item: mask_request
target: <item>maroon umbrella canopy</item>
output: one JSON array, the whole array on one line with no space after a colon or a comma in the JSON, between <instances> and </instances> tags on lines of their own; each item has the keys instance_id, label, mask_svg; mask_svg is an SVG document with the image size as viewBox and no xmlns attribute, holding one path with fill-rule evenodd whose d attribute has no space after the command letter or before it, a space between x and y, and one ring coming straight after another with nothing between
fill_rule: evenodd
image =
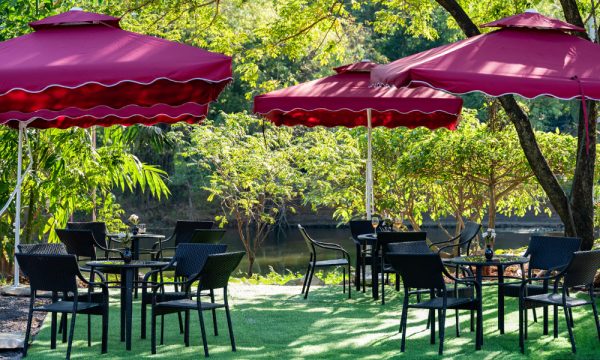
<instances>
[{"instance_id":1,"label":"maroon umbrella canopy","mask_svg":"<svg viewBox=\"0 0 600 360\"><path fill-rule=\"evenodd\" d=\"M462 106L462 100L451 95L425 87L407 89L383 88L370 86L370 70L377 65L371 62L361 62L337 68L337 74L254 97L254 112L262 115L278 125L333 126L355 127L368 125L367 108L372 112L372 126L398 127L403 126L411 128L423 126L433 129L443 127L452 129L456 127Z\"/></svg>"},{"instance_id":2,"label":"maroon umbrella canopy","mask_svg":"<svg viewBox=\"0 0 600 360\"><path fill-rule=\"evenodd\" d=\"M524 13L483 25L483 27L501 27L501 29L412 55L387 64L376 67L371 73L371 82L379 84L387 84L399 87L411 84L418 85L425 85L457 94L479 91L492 96L500 96L506 94L516 94L529 98L547 95L563 99L577 98L583 96L600 101L600 45L591 42L565 32L566 31L583 31L585 29L535 13Z\"/></svg>"},{"instance_id":3,"label":"maroon umbrella canopy","mask_svg":"<svg viewBox=\"0 0 600 360\"><path fill-rule=\"evenodd\" d=\"M205 116L208 103L215 100L231 78L231 58L187 45L121 30L118 18L77 10L73 10L29 24L35 32L0 43L0 80L0 123L15 126L18 122L27 121L31 127L60 127L123 124L187 121L196 123Z\"/></svg>"}]
</instances>

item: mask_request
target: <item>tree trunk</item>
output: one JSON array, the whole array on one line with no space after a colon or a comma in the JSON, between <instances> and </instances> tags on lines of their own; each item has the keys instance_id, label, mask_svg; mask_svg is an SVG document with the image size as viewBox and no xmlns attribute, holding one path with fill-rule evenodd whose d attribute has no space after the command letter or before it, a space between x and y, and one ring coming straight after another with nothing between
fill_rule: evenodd
<instances>
[{"instance_id":1,"label":"tree trunk","mask_svg":"<svg viewBox=\"0 0 600 360\"><path fill-rule=\"evenodd\" d=\"M252 277L253 273L253 267L255 260L255 255L247 252L248 258L248 267L247 276L248 278Z\"/></svg>"},{"instance_id":2,"label":"tree trunk","mask_svg":"<svg viewBox=\"0 0 600 360\"><path fill-rule=\"evenodd\" d=\"M565 234L573 236L580 236L583 240L582 249L590 249L593 243L593 178L595 159L596 105L589 101L589 116L588 133L590 134L588 154L585 143L585 127L582 115L579 121L577 161L573 184L573 189L569 199L551 170L538 145L531 125L527 116L519 106L513 96L503 96L499 98L502 105L517 131L521 145L528 161L537 179L546 193L552 205L565 225ZM480 34L479 30L459 4L454 0L436 0L439 4L451 14L466 36L470 37ZM583 22L575 0L560 0L567 22L583 27ZM589 39L586 33L579 33L578 36Z\"/></svg>"}]
</instances>

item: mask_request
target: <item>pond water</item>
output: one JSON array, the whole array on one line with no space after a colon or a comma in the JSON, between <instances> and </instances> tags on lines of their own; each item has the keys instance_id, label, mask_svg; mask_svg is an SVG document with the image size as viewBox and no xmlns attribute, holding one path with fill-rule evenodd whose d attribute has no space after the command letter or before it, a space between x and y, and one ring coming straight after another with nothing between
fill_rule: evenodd
<instances>
[{"instance_id":1,"label":"pond water","mask_svg":"<svg viewBox=\"0 0 600 360\"><path fill-rule=\"evenodd\" d=\"M255 264L255 271L263 274L269 272L269 267L280 273L290 270L296 272L305 272L308 259L308 251L303 239L295 226L291 226L288 230L272 234L265 242L257 254L257 260ZM557 227L510 227L496 229L497 233L496 248L501 249L519 248L527 245L531 235L541 235L551 231L556 231ZM342 245L350 254L352 259L355 259L355 247L350 237L350 229L346 228L307 228L307 232L313 239L326 242L333 242ZM229 251L243 250L242 244L237 233L234 229L228 229L224 241L228 246ZM423 228L428 234L428 238L435 242L448 239L446 235L439 227ZM245 259L240 269L247 272L247 262ZM328 253L335 256L335 252L327 251L322 254Z\"/></svg>"}]
</instances>

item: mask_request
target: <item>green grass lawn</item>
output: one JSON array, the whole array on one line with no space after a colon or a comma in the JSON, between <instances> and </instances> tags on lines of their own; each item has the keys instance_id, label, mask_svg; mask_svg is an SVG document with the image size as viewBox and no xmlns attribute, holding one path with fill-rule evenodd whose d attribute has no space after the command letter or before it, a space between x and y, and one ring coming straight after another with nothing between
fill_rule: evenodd
<instances>
[{"instance_id":1,"label":"green grass lawn","mask_svg":"<svg viewBox=\"0 0 600 360\"><path fill-rule=\"evenodd\" d=\"M373 301L368 293L353 293L353 300L343 296L339 286L313 287L307 301L299 295L300 287L232 284L230 291L233 323L237 345L237 353L231 353L224 311L218 313L220 335L214 337L209 312L205 313L211 358L220 359L338 359L437 358L437 345L429 345L429 332L425 330L426 311L415 310L409 313L406 353L400 354L400 336L398 332L401 304L401 297L390 286L386 291L386 305ZM494 288L486 288L484 294L484 345L481 351L475 351L474 334L468 330L469 313L461 313L462 337L455 337L453 313L448 313L444 358L461 359L519 359L523 358L542 359L600 359L600 343L597 336L591 308L579 308L575 310L575 335L578 353L572 356L562 313L559 317L559 339L542 335L541 323L531 323L525 357L519 353L516 300L507 299L507 311L506 334L500 335L497 329L497 298ZM93 341L91 347L87 347L85 326L87 322L84 315L78 318L72 354L73 358L102 358L119 359L144 357L182 359L203 357L197 314L191 317L191 346L186 348L178 328L176 314L166 317L165 345L157 345L157 355L150 355L150 339L140 340L139 302L134 303L132 351L128 353L119 339L118 300L115 295L111 300L111 311L108 354L100 355L100 318L93 318ZM27 358L34 359L65 358L66 344L59 343L56 350L49 349L50 325L47 320L31 347Z\"/></svg>"}]
</instances>

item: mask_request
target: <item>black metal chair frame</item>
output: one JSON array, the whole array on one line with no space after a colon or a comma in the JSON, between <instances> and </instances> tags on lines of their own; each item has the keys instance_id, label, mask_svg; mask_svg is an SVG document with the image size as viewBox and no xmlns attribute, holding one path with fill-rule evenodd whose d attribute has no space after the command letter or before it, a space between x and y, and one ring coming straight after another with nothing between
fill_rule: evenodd
<instances>
[{"instance_id":1,"label":"black metal chair frame","mask_svg":"<svg viewBox=\"0 0 600 360\"><path fill-rule=\"evenodd\" d=\"M93 222L68 222L65 229L74 230L88 230L92 231L96 243L101 250L108 249L113 249L112 242L120 243L120 241L116 239L113 239L107 236L107 231L105 222L91 221ZM105 251L104 259L110 259L109 255L111 251Z\"/></svg>"},{"instance_id":2,"label":"black metal chair frame","mask_svg":"<svg viewBox=\"0 0 600 360\"><path fill-rule=\"evenodd\" d=\"M156 355L156 317L172 313L185 313L185 325L184 338L185 346L189 346L189 334L190 310L198 311L205 357L209 356L205 326L202 312L208 310L214 311L219 308L225 308L232 351L236 351L235 341L230 313L227 288L230 275L237 267L246 252L235 252L209 255L202 269L196 274L184 281L176 282L165 282L152 284L152 306L151 353ZM181 286L187 296L181 299L157 302L159 288L163 291L166 284L176 284ZM209 303L201 301L203 291L207 290L212 291L223 288L223 303L217 303L213 300ZM192 286L195 281L199 281L195 294L195 300L193 299ZM161 345L163 344L164 324L161 328Z\"/></svg>"},{"instance_id":3,"label":"black metal chair frame","mask_svg":"<svg viewBox=\"0 0 600 360\"><path fill-rule=\"evenodd\" d=\"M71 313L71 319L66 358L70 359L76 317L77 313L102 316L102 340L101 351L104 355L107 351L108 341L109 299L108 288L104 281L103 274L95 270L91 270L102 281L96 282L85 279L81 273L75 255L53 255L16 253L15 257L25 275L30 279L30 299L26 333L23 348L23 358L27 355L33 315L34 312L52 312L51 333L51 349L56 349L56 313L66 314ZM51 291L53 295L51 304L34 307L37 294L39 290ZM87 301L79 301L80 295L78 291L77 279L88 286ZM102 289L102 303L91 302L91 289L95 287ZM88 321L88 346L91 346L91 327ZM63 293L63 299L69 298L73 301L59 300L58 293Z\"/></svg>"},{"instance_id":4,"label":"black metal chair frame","mask_svg":"<svg viewBox=\"0 0 600 360\"><path fill-rule=\"evenodd\" d=\"M298 228L307 245L310 252L310 256L306 274L304 278L302 290L301 294L304 294L304 299L307 299L310 287L316 268L335 267L342 266L343 272L343 293L346 293L346 267L347 265L348 277L348 298L351 298L351 262L349 253L339 244L322 242L312 239L301 225L298 223ZM342 254L343 258L317 261L317 248L336 251Z\"/></svg>"},{"instance_id":5,"label":"black metal chair frame","mask_svg":"<svg viewBox=\"0 0 600 360\"><path fill-rule=\"evenodd\" d=\"M385 305L385 283L384 279L385 275L392 273L396 275L396 279L395 283L396 291L399 291L400 275L385 262L386 256L389 245L397 243L426 241L427 233L420 231L409 231L405 232L379 232L373 255L373 259L379 259L379 264L372 265L372 271L373 277L380 275L381 297L381 304Z\"/></svg>"},{"instance_id":6,"label":"black metal chair frame","mask_svg":"<svg viewBox=\"0 0 600 360\"><path fill-rule=\"evenodd\" d=\"M438 310L439 332L439 354L443 355L443 344L445 333L445 322L447 309L476 310L477 314L476 350L481 349L483 324L482 319L482 304L474 298L460 298L454 297L454 290L448 290L443 277L445 276L457 283L469 285L475 288L477 294L481 294L481 287L474 279L466 278L456 278L447 271L438 254L400 254L388 253L388 259L393 268L401 274L404 286L404 296L400 328L402 333L401 352L405 351L406 328L409 308L417 308L429 310L431 319L431 328L430 343L435 345L435 310ZM429 288L430 299L426 301L410 304L410 296L422 293L421 289ZM420 289L412 292L411 288Z\"/></svg>"},{"instance_id":7,"label":"black metal chair frame","mask_svg":"<svg viewBox=\"0 0 600 360\"><path fill-rule=\"evenodd\" d=\"M211 229L214 225L214 221L205 221L183 220L177 220L172 234L167 238L157 241L152 248L155 254L155 260L170 261L170 258L161 258L162 254L158 249L166 250L174 250L179 243L185 243L190 242L195 230L200 229ZM173 242L173 246L164 247L169 242Z\"/></svg>"},{"instance_id":8,"label":"black metal chair frame","mask_svg":"<svg viewBox=\"0 0 600 360\"><path fill-rule=\"evenodd\" d=\"M444 250L456 248L457 250L456 256L461 256L464 251L464 255L469 256L472 242L480 232L482 225L474 222L468 221L463 229L459 235L448 240L437 242L430 244L430 247L437 247L438 254L444 253Z\"/></svg>"},{"instance_id":9,"label":"black metal chair frame","mask_svg":"<svg viewBox=\"0 0 600 360\"><path fill-rule=\"evenodd\" d=\"M153 294L147 291L149 283L155 283L159 275L163 284L163 271L174 271L174 279L179 282L183 282L196 274L204 265L208 257L213 254L224 253L227 249L227 245L213 244L199 244L185 243L178 245L175 255L165 267L146 273L142 282L141 313L141 338L146 339L146 328L147 306L152 304L152 300ZM179 290L178 284L174 284L174 291L166 292L162 286L159 295L159 301L165 301L181 299L187 297L184 289ZM213 309L213 323L215 335L218 335L216 313ZM181 314L178 314L180 333L184 332ZM210 296L211 302L215 302L214 293L212 290L202 296ZM161 333L161 339L165 336ZM163 317L160 322L164 322Z\"/></svg>"},{"instance_id":10,"label":"black metal chair frame","mask_svg":"<svg viewBox=\"0 0 600 360\"><path fill-rule=\"evenodd\" d=\"M549 271L569 263L572 254L580 248L581 242L581 238L565 237L541 236L532 236L527 250L523 256L530 257L527 271L527 275L523 271L518 283L505 283L498 296L518 298L521 282L526 279L530 279L527 290L529 295L537 295L546 293L550 290L548 281L544 281L541 285L537 285L533 284L531 279L534 279L534 270ZM548 335L549 321L548 306L543 306L543 334ZM533 310L534 320L537 323L537 317L534 306ZM502 306L503 301L499 301L499 306Z\"/></svg>"},{"instance_id":11,"label":"black metal chair frame","mask_svg":"<svg viewBox=\"0 0 600 360\"><path fill-rule=\"evenodd\" d=\"M594 278L600 266L600 250L593 251L581 251L575 252L567 266L560 266L550 271L556 271L554 275L524 279L520 286L519 309L519 342L521 353L525 353L525 339L527 339L527 309L538 306L554 306L554 338L558 338L558 306L563 307L565 319L573 354L577 352L573 332L573 316L570 310L574 307L588 305L592 306L598 337L600 341L600 322L594 292ZM535 295L527 295L527 289L531 281L539 281L553 284L552 293L547 293ZM575 286L584 286L588 288L589 301L578 298L570 297L568 289Z\"/></svg>"}]
</instances>

